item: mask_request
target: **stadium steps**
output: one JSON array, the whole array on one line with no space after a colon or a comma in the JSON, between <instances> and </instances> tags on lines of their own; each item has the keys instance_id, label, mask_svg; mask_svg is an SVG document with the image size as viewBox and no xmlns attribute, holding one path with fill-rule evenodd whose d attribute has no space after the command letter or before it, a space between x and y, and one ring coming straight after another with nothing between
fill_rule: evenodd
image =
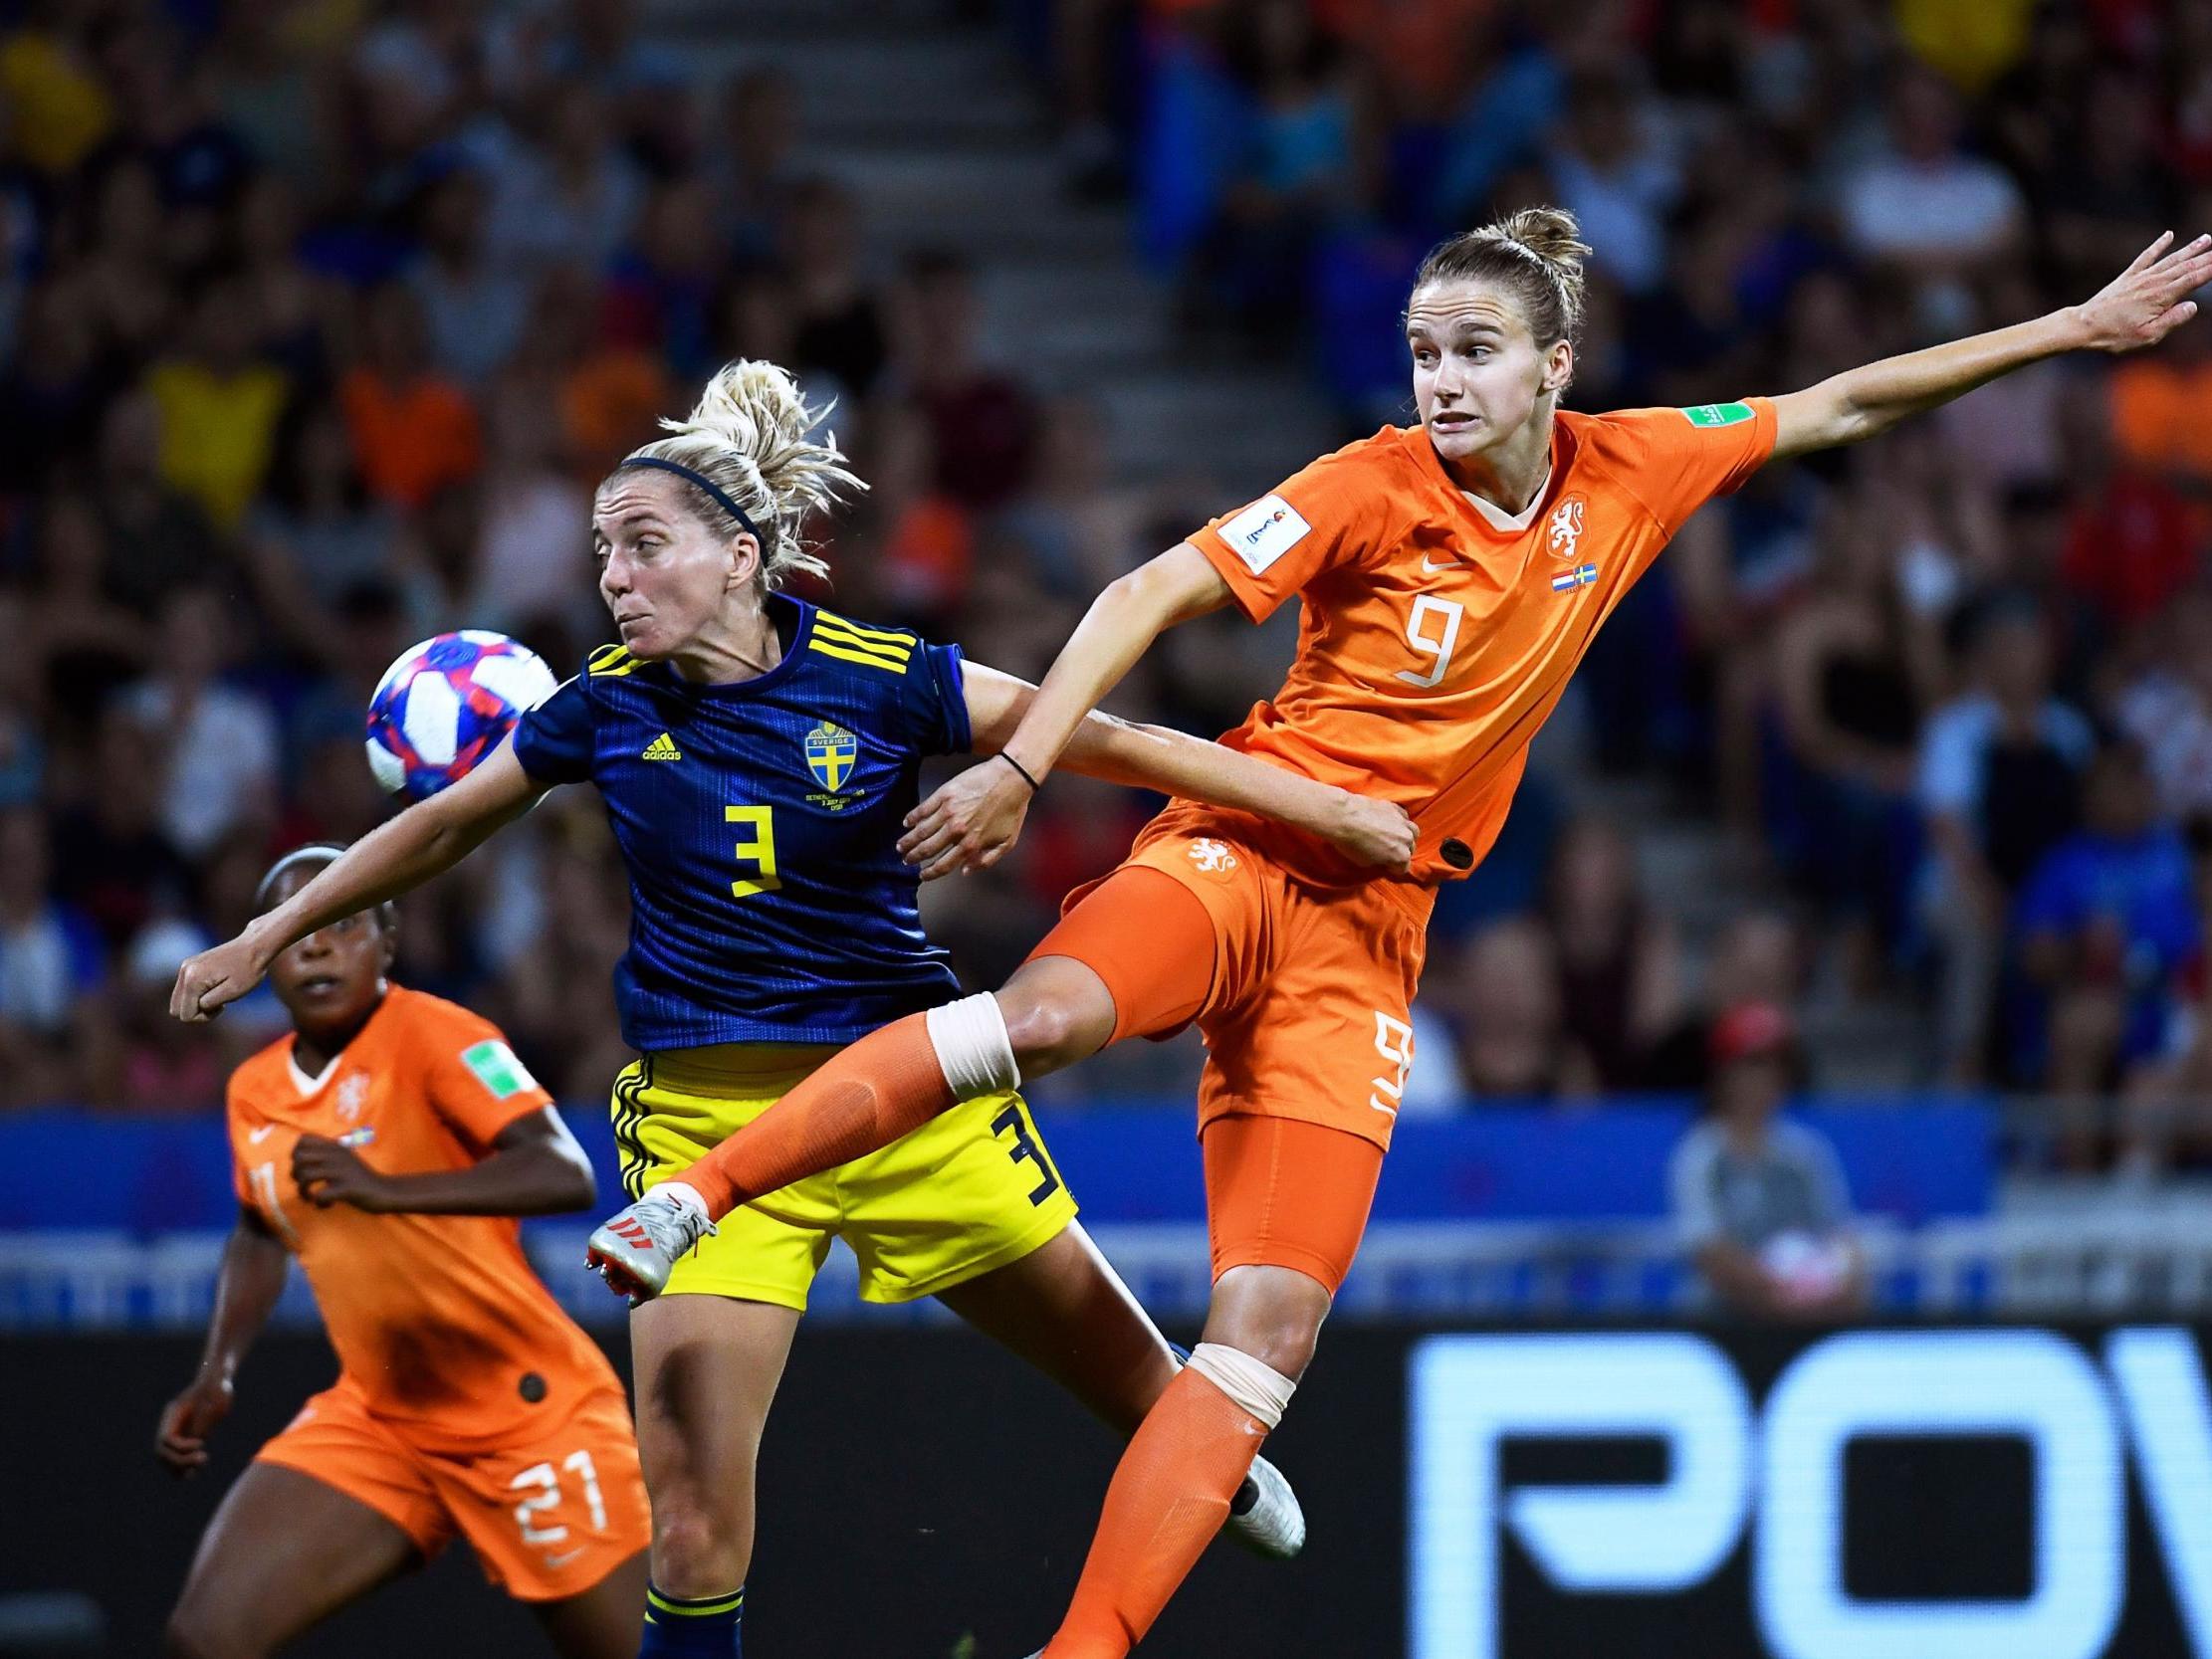
<instances>
[{"instance_id":1,"label":"stadium steps","mask_svg":"<svg viewBox=\"0 0 2212 1659\"><path fill-rule=\"evenodd\" d=\"M971 20L954 0L646 0L644 28L712 86L741 68L772 64L788 72L798 92L803 129L798 164L839 178L856 192L876 257L887 264L917 245L947 246L979 263L986 351L1052 394L1081 394L1103 405L1114 471L1135 478L1202 471L1221 481L1224 504L1258 490L1339 441L1334 422L1296 364L1217 363L1191 349L1178 330L1174 294L1135 257L1128 211L1076 202L1067 195L1042 93L997 28Z\"/></svg>"},{"instance_id":2,"label":"stadium steps","mask_svg":"<svg viewBox=\"0 0 2212 1659\"><path fill-rule=\"evenodd\" d=\"M1717 934L1748 901L1743 873L1724 835L1710 821L1680 812L1663 785L1639 778L1577 782L1574 806L1632 827L1644 892L1654 895L1678 928L1691 965L1690 991L1694 994ZM1839 1094L1891 1095L1924 1086L1928 1039L1923 1011L1898 993L1854 1000L1843 992L1836 962L1824 960L1814 963L1813 982L1800 1010L1803 1033L1820 1087Z\"/></svg>"}]
</instances>

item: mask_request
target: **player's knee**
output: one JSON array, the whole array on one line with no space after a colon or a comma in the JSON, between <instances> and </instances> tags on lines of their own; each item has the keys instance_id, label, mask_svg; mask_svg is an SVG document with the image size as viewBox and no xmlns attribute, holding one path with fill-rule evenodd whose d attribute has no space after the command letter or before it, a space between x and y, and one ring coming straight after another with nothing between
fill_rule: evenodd
<instances>
[{"instance_id":1,"label":"player's knee","mask_svg":"<svg viewBox=\"0 0 2212 1659\"><path fill-rule=\"evenodd\" d=\"M1110 1002L1102 1009L1086 1006L1081 999L1066 995L1058 987L1024 984L1019 976L996 994L1012 1049L1023 1079L1037 1077L1078 1062L1103 1047L1112 1033L1113 1011Z\"/></svg>"},{"instance_id":2,"label":"player's knee","mask_svg":"<svg viewBox=\"0 0 2212 1659\"><path fill-rule=\"evenodd\" d=\"M1331 1300L1323 1285L1289 1270L1238 1268L1223 1276L1206 1326L1205 1340L1234 1348L1294 1382L1311 1362ZM1262 1272L1270 1277L1268 1283L1246 1277Z\"/></svg>"},{"instance_id":3,"label":"player's knee","mask_svg":"<svg viewBox=\"0 0 2212 1659\"><path fill-rule=\"evenodd\" d=\"M680 1596L708 1595L725 1592L743 1583L750 1566L751 1529L739 1515L713 1505L679 1500L665 1502L656 1494L653 1517L652 1572L655 1583L668 1593Z\"/></svg>"},{"instance_id":4,"label":"player's knee","mask_svg":"<svg viewBox=\"0 0 2212 1659\"><path fill-rule=\"evenodd\" d=\"M1311 1361L1317 1347L1318 1326L1286 1318L1246 1330L1237 1341L1227 1345L1250 1356L1286 1378L1297 1382Z\"/></svg>"}]
</instances>

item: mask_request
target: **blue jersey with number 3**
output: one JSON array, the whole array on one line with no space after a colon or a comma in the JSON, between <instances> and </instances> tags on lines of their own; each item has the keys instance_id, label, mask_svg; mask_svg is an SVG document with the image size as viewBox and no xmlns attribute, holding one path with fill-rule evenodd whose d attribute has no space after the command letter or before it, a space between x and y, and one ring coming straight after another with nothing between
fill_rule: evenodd
<instances>
[{"instance_id":1,"label":"blue jersey with number 3","mask_svg":"<svg viewBox=\"0 0 2212 1659\"><path fill-rule=\"evenodd\" d=\"M786 649L780 663L753 680L698 686L609 645L515 728L515 753L528 774L542 783L593 782L601 792L628 871L633 912L629 947L614 975L623 1040L643 1052L721 1042L844 1043L959 991L945 952L927 940L917 912L917 875L895 849L925 755L967 750L971 740L958 648L925 644L911 633L861 625L780 595L768 601Z\"/></svg>"}]
</instances>

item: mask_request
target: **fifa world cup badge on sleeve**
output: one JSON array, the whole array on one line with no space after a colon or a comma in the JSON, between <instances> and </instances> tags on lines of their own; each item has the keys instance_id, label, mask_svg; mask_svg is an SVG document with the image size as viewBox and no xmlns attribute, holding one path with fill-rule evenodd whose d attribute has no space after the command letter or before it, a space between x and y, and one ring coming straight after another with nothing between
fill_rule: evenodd
<instances>
[{"instance_id":1,"label":"fifa world cup badge on sleeve","mask_svg":"<svg viewBox=\"0 0 2212 1659\"><path fill-rule=\"evenodd\" d=\"M1280 556L1310 532L1310 525L1296 510L1279 496L1269 494L1221 523L1219 534L1255 575L1261 574Z\"/></svg>"}]
</instances>

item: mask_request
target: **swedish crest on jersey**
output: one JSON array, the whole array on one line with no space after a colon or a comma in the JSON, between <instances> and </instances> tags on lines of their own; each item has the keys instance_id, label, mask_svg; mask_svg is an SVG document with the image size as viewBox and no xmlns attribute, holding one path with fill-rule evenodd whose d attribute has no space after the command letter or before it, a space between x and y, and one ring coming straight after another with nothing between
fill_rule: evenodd
<instances>
[{"instance_id":1,"label":"swedish crest on jersey","mask_svg":"<svg viewBox=\"0 0 2212 1659\"><path fill-rule=\"evenodd\" d=\"M803 751L809 771L831 798L839 796L857 761L858 742L852 731L825 721L806 732L802 740ZM812 798L827 805L821 796Z\"/></svg>"}]
</instances>

